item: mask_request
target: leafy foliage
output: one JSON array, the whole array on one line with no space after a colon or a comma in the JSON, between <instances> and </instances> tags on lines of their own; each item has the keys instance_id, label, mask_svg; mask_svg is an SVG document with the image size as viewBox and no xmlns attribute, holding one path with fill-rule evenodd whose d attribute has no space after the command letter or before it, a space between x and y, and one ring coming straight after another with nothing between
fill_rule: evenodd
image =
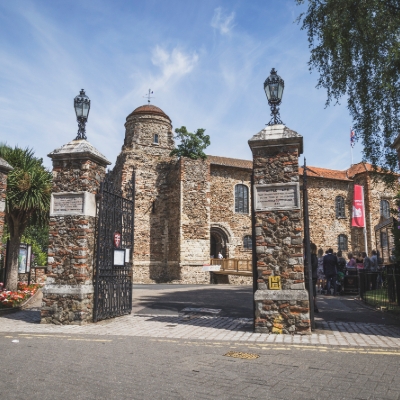
<instances>
[{"instance_id":1,"label":"leafy foliage","mask_svg":"<svg viewBox=\"0 0 400 400\"><path fill-rule=\"evenodd\" d=\"M44 226L48 221L48 214L50 202L51 188L51 173L45 169L42 163L42 159L34 157L33 149L22 149L18 147L12 148L4 144L0 144L0 156L8 162L14 169L9 172L7 180L6 213L6 219L11 238L18 224L18 231L22 234L25 229L29 224L37 226Z\"/></svg>"},{"instance_id":2,"label":"leafy foliage","mask_svg":"<svg viewBox=\"0 0 400 400\"><path fill-rule=\"evenodd\" d=\"M4 144L0 144L0 156L8 162L14 169L8 173L5 212L5 218L8 230L10 236L6 287L12 291L17 291L18 271L18 258L21 239L26 229L29 225L37 227L43 227L48 224L51 189L51 173L42 166L42 159L35 158L32 149L22 149L18 147L12 148Z\"/></svg>"},{"instance_id":3,"label":"leafy foliage","mask_svg":"<svg viewBox=\"0 0 400 400\"><path fill-rule=\"evenodd\" d=\"M183 126L180 128L175 128L176 138L180 140L180 144L169 154L172 156L176 155L179 157L187 157L191 159L199 159L205 160L208 156L202 151L210 145L210 139L209 135L204 135L205 129L199 129L194 133L187 132L187 127Z\"/></svg>"},{"instance_id":4,"label":"leafy foliage","mask_svg":"<svg viewBox=\"0 0 400 400\"><path fill-rule=\"evenodd\" d=\"M375 166L379 165L393 173L397 168L397 156L395 151L390 147L400 130L400 0L295 0L299 4L308 3L307 11L299 16L298 20L302 22L302 29L307 31L311 54L309 62L310 70L315 69L319 72L318 87L327 89L327 106L333 101L338 102L341 97L347 95L347 105L354 122L357 138L362 140L364 158Z\"/></svg>"},{"instance_id":5,"label":"leafy foliage","mask_svg":"<svg viewBox=\"0 0 400 400\"><path fill-rule=\"evenodd\" d=\"M400 263L400 230L398 227L400 223L398 220L398 224L394 224L392 231L393 235L393 241L394 245L393 252L394 261L398 264ZM395 198L396 202L397 209L393 209L392 208L391 213L395 215L399 215L400 213L400 191Z\"/></svg>"}]
</instances>

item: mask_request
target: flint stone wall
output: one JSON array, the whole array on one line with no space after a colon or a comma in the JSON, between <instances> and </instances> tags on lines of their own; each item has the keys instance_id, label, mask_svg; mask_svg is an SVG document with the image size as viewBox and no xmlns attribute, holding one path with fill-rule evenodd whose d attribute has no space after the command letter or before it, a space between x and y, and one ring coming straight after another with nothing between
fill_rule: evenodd
<instances>
[{"instance_id":1,"label":"flint stone wall","mask_svg":"<svg viewBox=\"0 0 400 400\"><path fill-rule=\"evenodd\" d=\"M310 333L311 329L310 323L308 294L304 285L304 275L302 242L303 228L301 210L297 209L283 210L255 211L256 254L257 260L257 283L258 289L255 293L254 300L256 305L255 316L255 332L266 333L295 333L299 334ZM249 142L253 155L253 172L255 185L299 182L298 161L299 151L302 147L302 137L284 127L278 126L268 127L252 138ZM269 276L279 276L281 281L281 290L273 290L269 287L268 280Z\"/></svg>"},{"instance_id":2,"label":"flint stone wall","mask_svg":"<svg viewBox=\"0 0 400 400\"><path fill-rule=\"evenodd\" d=\"M0 169L0 240L1 240L3 236L5 220L4 221L5 215L5 202L6 198L7 180L7 173L3 172Z\"/></svg>"},{"instance_id":3,"label":"flint stone wall","mask_svg":"<svg viewBox=\"0 0 400 400\"><path fill-rule=\"evenodd\" d=\"M41 323L66 324L83 324L92 322L93 316L93 279L95 236L95 217L82 215L54 215L50 217L49 229L48 264L46 274L46 284L43 290L43 294L41 314ZM97 193L100 183L105 178L105 167L86 157L74 155L71 159L61 159L53 158L53 193L62 192L80 192L85 191L93 194Z\"/></svg>"},{"instance_id":4,"label":"flint stone wall","mask_svg":"<svg viewBox=\"0 0 400 400\"><path fill-rule=\"evenodd\" d=\"M2 240L3 232L4 232L5 216L6 193L7 187L7 177L9 172L13 169L4 159L0 158L0 241Z\"/></svg>"},{"instance_id":5,"label":"flint stone wall","mask_svg":"<svg viewBox=\"0 0 400 400\"><path fill-rule=\"evenodd\" d=\"M244 249L243 242L246 235L252 236L251 219L251 170L217 165L211 165L210 169L211 179L211 207L210 212L211 228L222 226L223 230L227 232L228 240L226 258L252 259L252 250ZM249 212L245 214L235 213L235 186L242 183L248 187ZM217 222L214 225L213 221Z\"/></svg>"},{"instance_id":6,"label":"flint stone wall","mask_svg":"<svg viewBox=\"0 0 400 400\"><path fill-rule=\"evenodd\" d=\"M346 235L348 239L348 251L356 252L364 251L364 234L362 229L358 228L353 228L351 224L352 212L352 207L354 192L354 184L358 184L364 187L366 214L367 233L368 247L369 251L376 249L377 243L377 239L375 235L374 227L384 220L380 214L380 204L381 200L388 200L391 208L396 208L394 199L397 193L396 187L392 188L387 188L380 174L374 175L369 172L365 172L355 176L348 180L338 180L308 176L307 182L309 199L310 233L311 241L315 243L319 249L324 251L331 247L336 253L338 250L338 236L342 234ZM345 218L340 218L336 217L336 205L335 200L337 196L342 196L345 201Z\"/></svg>"}]
</instances>

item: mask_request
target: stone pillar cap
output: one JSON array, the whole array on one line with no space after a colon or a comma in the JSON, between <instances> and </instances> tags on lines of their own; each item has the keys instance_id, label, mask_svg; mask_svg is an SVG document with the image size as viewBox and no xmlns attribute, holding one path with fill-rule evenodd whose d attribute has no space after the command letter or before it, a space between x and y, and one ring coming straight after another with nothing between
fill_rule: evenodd
<instances>
[{"instance_id":1,"label":"stone pillar cap","mask_svg":"<svg viewBox=\"0 0 400 400\"><path fill-rule=\"evenodd\" d=\"M6 174L8 174L9 171L13 170L13 167L9 164L2 158L0 156L0 172L2 172Z\"/></svg>"},{"instance_id":2,"label":"stone pillar cap","mask_svg":"<svg viewBox=\"0 0 400 400\"><path fill-rule=\"evenodd\" d=\"M255 147L266 146L274 146L283 145L294 144L298 145L299 149L299 154L303 154L303 136L294 131L290 129L286 126L282 124L276 124L278 125L267 126L249 140L248 143L251 149Z\"/></svg>"},{"instance_id":3,"label":"stone pillar cap","mask_svg":"<svg viewBox=\"0 0 400 400\"><path fill-rule=\"evenodd\" d=\"M68 143L48 154L48 156L53 160L60 160L83 159L90 159L105 167L106 166L111 164L111 162L107 160L107 158L91 145L87 140L82 139L80 140L74 140Z\"/></svg>"}]
</instances>

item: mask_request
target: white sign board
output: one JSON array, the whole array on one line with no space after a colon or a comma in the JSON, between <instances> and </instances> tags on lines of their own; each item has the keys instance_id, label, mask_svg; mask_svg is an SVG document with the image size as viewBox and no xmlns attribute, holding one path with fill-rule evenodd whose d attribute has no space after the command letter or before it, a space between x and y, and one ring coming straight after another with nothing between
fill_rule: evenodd
<instances>
[{"instance_id":1,"label":"white sign board","mask_svg":"<svg viewBox=\"0 0 400 400\"><path fill-rule=\"evenodd\" d=\"M84 209L84 194L61 194L53 193L53 201L52 210L53 214L82 214Z\"/></svg>"},{"instance_id":2,"label":"white sign board","mask_svg":"<svg viewBox=\"0 0 400 400\"><path fill-rule=\"evenodd\" d=\"M298 209L300 208L299 185L298 183L284 183L282 184L276 184L254 185L254 194L255 210L260 211L281 210Z\"/></svg>"},{"instance_id":3,"label":"white sign board","mask_svg":"<svg viewBox=\"0 0 400 400\"><path fill-rule=\"evenodd\" d=\"M202 271L206 271L205 272L209 271L213 272L211 271L220 271L221 267L221 265L203 265Z\"/></svg>"},{"instance_id":4,"label":"white sign board","mask_svg":"<svg viewBox=\"0 0 400 400\"><path fill-rule=\"evenodd\" d=\"M125 249L114 249L113 265L116 266L124 266L125 264Z\"/></svg>"}]
</instances>

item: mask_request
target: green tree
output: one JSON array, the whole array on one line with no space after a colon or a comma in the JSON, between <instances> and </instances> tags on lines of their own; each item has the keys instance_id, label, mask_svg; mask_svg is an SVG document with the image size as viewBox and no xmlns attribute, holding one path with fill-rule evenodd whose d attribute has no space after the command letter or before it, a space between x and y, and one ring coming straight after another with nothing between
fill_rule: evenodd
<instances>
[{"instance_id":1,"label":"green tree","mask_svg":"<svg viewBox=\"0 0 400 400\"><path fill-rule=\"evenodd\" d=\"M307 31L311 54L309 62L310 70L315 69L319 74L317 87L327 89L327 106L333 101L337 103L342 96L347 96L347 105L354 124L357 138L362 141L364 159L375 166L379 165L389 171L394 172L397 168L397 156L394 150L390 147L400 130L400 0L295 0L297 4L308 4L307 10L299 16L298 21L302 23L302 29Z\"/></svg>"},{"instance_id":2,"label":"green tree","mask_svg":"<svg viewBox=\"0 0 400 400\"><path fill-rule=\"evenodd\" d=\"M180 157L187 157L193 159L199 159L205 160L208 156L202 151L210 145L210 137L204 134L205 129L199 129L194 133L189 133L184 125L180 128L176 128L175 131L176 135L175 137L180 140L180 144L175 149L171 151L170 155L172 156L176 155Z\"/></svg>"},{"instance_id":3,"label":"green tree","mask_svg":"<svg viewBox=\"0 0 400 400\"><path fill-rule=\"evenodd\" d=\"M40 227L45 226L48 222L51 191L51 174L43 165L42 159L35 158L33 150L16 147L12 148L5 144L0 144L0 156L8 162L14 169L8 173L5 214L5 218L10 237L9 250L7 265L7 276L6 287L10 290L17 290L18 270L18 258L21 239L24 232L29 225Z\"/></svg>"}]
</instances>

